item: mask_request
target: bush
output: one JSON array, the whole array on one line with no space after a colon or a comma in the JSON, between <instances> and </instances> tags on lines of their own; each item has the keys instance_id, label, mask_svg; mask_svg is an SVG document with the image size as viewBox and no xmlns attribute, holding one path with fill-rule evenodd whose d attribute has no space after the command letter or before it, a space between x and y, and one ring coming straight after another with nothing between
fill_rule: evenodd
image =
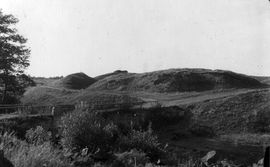
<instances>
[{"instance_id":1,"label":"bush","mask_svg":"<svg viewBox=\"0 0 270 167\"><path fill-rule=\"evenodd\" d=\"M84 111L79 110L73 112L66 115L61 119L62 137L62 144L64 148L71 149L77 151L77 152L88 147L89 153L94 154L103 154L102 158L106 157L103 155L112 150L116 142L118 129L114 124L106 124L105 120L95 113Z\"/></svg>"},{"instance_id":2,"label":"bush","mask_svg":"<svg viewBox=\"0 0 270 167\"><path fill-rule=\"evenodd\" d=\"M116 155L117 158L116 159L113 163L112 166L141 166L145 166L145 164L149 162L149 160L145 153L137 151L138 150L134 149L128 152L125 152L117 154Z\"/></svg>"},{"instance_id":3,"label":"bush","mask_svg":"<svg viewBox=\"0 0 270 167\"><path fill-rule=\"evenodd\" d=\"M51 133L46 131L46 130L42 129L44 128L40 126L37 126L36 129L31 128L31 129L26 131L26 133L25 137L27 142L31 144L39 145L44 143L45 142L50 141L51 137L52 137Z\"/></svg>"},{"instance_id":4,"label":"bush","mask_svg":"<svg viewBox=\"0 0 270 167\"><path fill-rule=\"evenodd\" d=\"M1 135L0 136L0 145L1 145L3 150L4 150L5 157L9 159L13 164L16 167L40 167L44 166L49 167L71 167L70 163L71 162L66 159L61 151L52 147L50 143L46 142L42 144L38 145L29 144L25 142L18 139L11 133L5 133Z\"/></svg>"},{"instance_id":5,"label":"bush","mask_svg":"<svg viewBox=\"0 0 270 167\"><path fill-rule=\"evenodd\" d=\"M149 156L150 160L155 162L160 158L162 157L165 152L165 151L161 149L160 144L156 135L154 135L152 130L150 125L149 128L145 131L132 129L128 136L121 137L120 146L122 150L127 150L136 149L145 153L146 153L147 156Z\"/></svg>"},{"instance_id":6,"label":"bush","mask_svg":"<svg viewBox=\"0 0 270 167\"><path fill-rule=\"evenodd\" d=\"M17 153L16 156L13 157L12 162L13 160L15 166L18 167L40 167L44 166L49 167L69 167L71 163L65 159L65 158L61 151L54 148L50 145L51 144L47 142L40 145L31 145L28 147L20 147L20 148Z\"/></svg>"},{"instance_id":7,"label":"bush","mask_svg":"<svg viewBox=\"0 0 270 167\"><path fill-rule=\"evenodd\" d=\"M129 127L127 133L121 133L121 131L115 124L111 123L108 124L99 114L87 111L77 110L73 112L68 114L61 118L62 145L65 149L72 150L73 153L79 153L83 149L87 148L88 152L94 160L104 161L107 160L112 160L112 156L115 151L128 152L133 149L135 149L142 153L144 153L153 163L165 156L165 152L160 146L157 136L155 136L150 125L147 130L138 130L133 127Z\"/></svg>"},{"instance_id":8,"label":"bush","mask_svg":"<svg viewBox=\"0 0 270 167\"><path fill-rule=\"evenodd\" d=\"M14 156L13 152L17 150L24 145L26 145L26 143L21 141L22 140L17 139L17 136L16 138L14 133L12 133L5 132L0 135L0 141L1 149L4 150L5 156L9 158Z\"/></svg>"}]
</instances>

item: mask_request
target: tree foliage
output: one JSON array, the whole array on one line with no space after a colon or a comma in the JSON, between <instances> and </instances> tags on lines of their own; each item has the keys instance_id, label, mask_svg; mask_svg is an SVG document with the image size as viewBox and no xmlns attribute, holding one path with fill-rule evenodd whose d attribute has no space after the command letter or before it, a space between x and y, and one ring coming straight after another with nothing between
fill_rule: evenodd
<instances>
[{"instance_id":1,"label":"tree foliage","mask_svg":"<svg viewBox=\"0 0 270 167\"><path fill-rule=\"evenodd\" d=\"M25 79L25 75L23 75L25 68L29 66L29 59L30 49L26 45L27 39L20 35L15 27L19 20L12 15L8 14L4 14L0 9L0 80L2 91L2 97L0 103L10 103L15 102L16 97L22 94L24 89L25 84L21 84L22 78Z\"/></svg>"}]
</instances>

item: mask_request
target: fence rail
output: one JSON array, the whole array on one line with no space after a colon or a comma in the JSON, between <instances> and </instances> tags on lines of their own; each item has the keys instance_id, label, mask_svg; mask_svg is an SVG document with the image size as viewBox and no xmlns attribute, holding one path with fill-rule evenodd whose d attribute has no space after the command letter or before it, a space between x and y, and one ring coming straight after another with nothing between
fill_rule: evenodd
<instances>
[{"instance_id":1,"label":"fence rail","mask_svg":"<svg viewBox=\"0 0 270 167\"><path fill-rule=\"evenodd\" d=\"M56 115L60 115L65 112L74 110L75 109L85 109L85 108L102 111L110 110L114 109L117 110L121 110L133 108L142 108L145 106L144 105L149 107L158 105L158 101L140 102L119 103L112 103L99 101L97 102L82 102L84 101L80 102L75 105L27 105L19 104L9 105L11 104L5 105L1 104L0 107L0 114L6 114L17 113L18 115L22 114L26 115L41 114L49 115L47 114Z\"/></svg>"}]
</instances>

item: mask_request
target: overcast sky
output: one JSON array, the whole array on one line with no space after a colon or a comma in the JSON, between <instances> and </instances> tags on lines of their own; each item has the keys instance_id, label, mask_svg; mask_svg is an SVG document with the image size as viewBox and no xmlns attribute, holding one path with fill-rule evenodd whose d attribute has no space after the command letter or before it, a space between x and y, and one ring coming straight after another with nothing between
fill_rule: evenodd
<instances>
[{"instance_id":1,"label":"overcast sky","mask_svg":"<svg viewBox=\"0 0 270 167\"><path fill-rule=\"evenodd\" d=\"M90 76L94 76L120 69L135 72L142 72L173 68L180 68L189 67L231 70L242 73L256 75L270 75L270 3L266 0L0 0L0 6L5 14L13 14L21 21L18 25L19 32L28 38L28 45L31 49L31 64L27 71L30 75L39 76L54 76L65 75L77 72L84 72Z\"/></svg>"}]
</instances>

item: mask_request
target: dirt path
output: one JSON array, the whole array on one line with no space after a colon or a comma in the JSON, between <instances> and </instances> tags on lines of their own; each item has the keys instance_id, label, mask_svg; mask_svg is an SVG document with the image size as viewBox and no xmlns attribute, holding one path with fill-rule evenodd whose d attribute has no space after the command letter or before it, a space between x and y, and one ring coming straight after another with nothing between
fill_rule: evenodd
<instances>
[{"instance_id":1,"label":"dirt path","mask_svg":"<svg viewBox=\"0 0 270 167\"><path fill-rule=\"evenodd\" d=\"M188 104L195 103L212 100L223 98L228 98L242 94L258 91L269 91L269 88L265 89L234 89L223 91L212 91L200 92L180 93L153 93L145 93L145 92L133 94L146 100L155 100L159 101L162 105L167 106L180 105L184 105Z\"/></svg>"}]
</instances>

